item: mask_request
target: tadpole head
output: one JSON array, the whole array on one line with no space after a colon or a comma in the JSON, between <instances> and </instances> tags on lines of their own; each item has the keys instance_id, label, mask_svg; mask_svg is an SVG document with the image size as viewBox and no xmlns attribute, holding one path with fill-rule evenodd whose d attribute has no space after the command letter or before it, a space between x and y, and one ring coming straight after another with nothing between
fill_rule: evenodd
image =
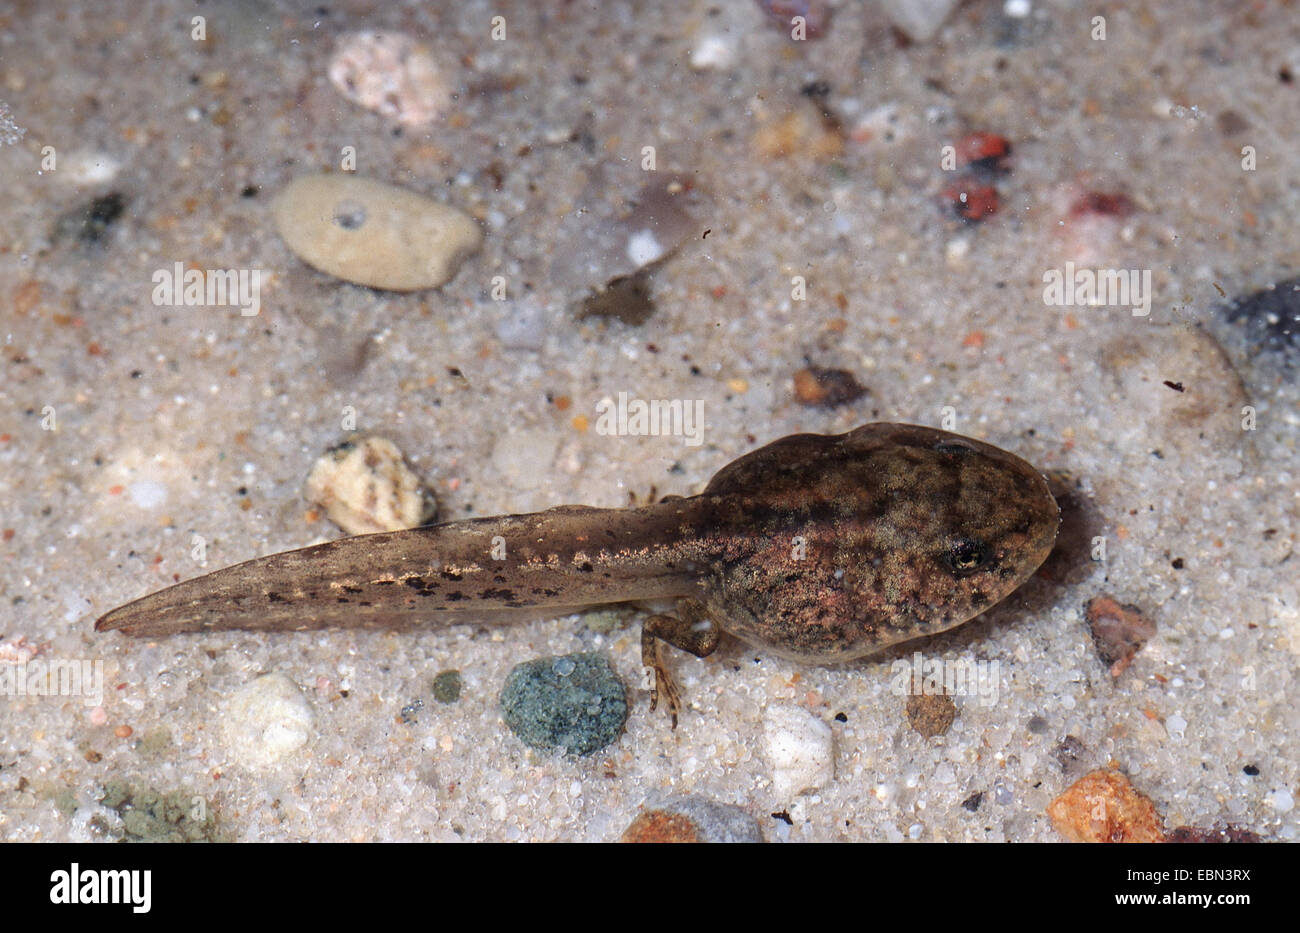
<instances>
[{"instance_id":1,"label":"tadpole head","mask_svg":"<svg viewBox=\"0 0 1300 933\"><path fill-rule=\"evenodd\" d=\"M707 604L736 635L789 656L822 662L848 659L959 625L1002 600L1029 578L1049 554L1057 533L1060 512L1043 476L1023 459L989 444L925 426L873 423L839 436L798 435L782 439L734 462L717 475L706 490L733 540L718 549L715 571L705 585Z\"/></svg>"}]
</instances>

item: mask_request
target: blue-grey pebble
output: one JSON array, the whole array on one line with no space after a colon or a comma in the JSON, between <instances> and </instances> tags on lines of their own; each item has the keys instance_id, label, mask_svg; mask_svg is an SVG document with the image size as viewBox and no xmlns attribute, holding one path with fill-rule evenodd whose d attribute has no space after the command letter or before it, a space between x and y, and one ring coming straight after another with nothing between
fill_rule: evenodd
<instances>
[{"instance_id":1,"label":"blue-grey pebble","mask_svg":"<svg viewBox=\"0 0 1300 933\"><path fill-rule=\"evenodd\" d=\"M560 749L571 755L583 756L593 754L616 740L623 730L628 714L626 687L603 654L595 653L577 653L527 661L515 666L507 677L499 702L507 725L526 745L543 750Z\"/></svg>"}]
</instances>

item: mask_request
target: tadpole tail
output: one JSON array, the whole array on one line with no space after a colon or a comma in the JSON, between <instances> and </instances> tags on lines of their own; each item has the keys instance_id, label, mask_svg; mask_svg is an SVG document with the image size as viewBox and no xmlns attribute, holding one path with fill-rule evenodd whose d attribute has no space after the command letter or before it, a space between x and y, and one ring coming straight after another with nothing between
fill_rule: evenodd
<instances>
[{"instance_id":1,"label":"tadpole tail","mask_svg":"<svg viewBox=\"0 0 1300 933\"><path fill-rule=\"evenodd\" d=\"M108 612L96 621L94 629L148 637L223 630L298 631L328 627L405 628L439 619L446 624L504 610L568 609L607 602L677 595L686 590L682 575L665 568L655 550L644 546L645 518L636 519L634 510L605 510L568 506L532 514L474 519L393 532L356 536L249 560L163 589Z\"/></svg>"},{"instance_id":2,"label":"tadpole tail","mask_svg":"<svg viewBox=\"0 0 1300 933\"><path fill-rule=\"evenodd\" d=\"M423 580L431 570L428 557L417 561L422 537L410 531L359 536L253 559L167 587L108 612L95 623L95 631L117 630L131 636L162 636L176 633L237 629L264 630L303 630L332 626L399 625L413 615L410 605L416 593L410 583Z\"/></svg>"}]
</instances>

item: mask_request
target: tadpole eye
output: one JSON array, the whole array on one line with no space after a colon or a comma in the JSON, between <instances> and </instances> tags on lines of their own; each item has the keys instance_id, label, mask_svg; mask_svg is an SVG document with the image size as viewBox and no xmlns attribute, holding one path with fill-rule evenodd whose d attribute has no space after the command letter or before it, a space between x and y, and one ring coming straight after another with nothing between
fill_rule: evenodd
<instances>
[{"instance_id":1,"label":"tadpole eye","mask_svg":"<svg viewBox=\"0 0 1300 933\"><path fill-rule=\"evenodd\" d=\"M988 548L981 542L970 539L961 539L953 544L946 555L946 561L951 571L958 576L968 575L978 570L985 564L988 554Z\"/></svg>"}]
</instances>

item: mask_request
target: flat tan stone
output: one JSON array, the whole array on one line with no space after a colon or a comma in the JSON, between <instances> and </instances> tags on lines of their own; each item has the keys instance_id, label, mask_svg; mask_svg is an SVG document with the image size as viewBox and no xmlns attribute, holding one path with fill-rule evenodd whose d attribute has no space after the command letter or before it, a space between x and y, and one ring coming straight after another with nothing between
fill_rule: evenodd
<instances>
[{"instance_id":1,"label":"flat tan stone","mask_svg":"<svg viewBox=\"0 0 1300 933\"><path fill-rule=\"evenodd\" d=\"M298 257L316 269L353 283L392 291L410 291L440 286L452 278L462 260L480 246L482 235L477 223L463 212L400 187L348 174L315 174L294 179L276 198L271 208L279 234Z\"/></svg>"}]
</instances>

